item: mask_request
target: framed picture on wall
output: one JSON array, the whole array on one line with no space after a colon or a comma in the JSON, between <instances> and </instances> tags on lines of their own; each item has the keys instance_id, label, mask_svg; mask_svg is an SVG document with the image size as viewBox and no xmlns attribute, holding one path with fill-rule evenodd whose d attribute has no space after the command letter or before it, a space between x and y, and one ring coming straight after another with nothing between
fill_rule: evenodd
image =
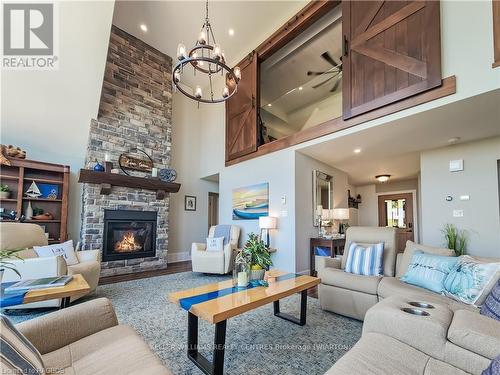
<instances>
[{"instance_id":1,"label":"framed picture on wall","mask_svg":"<svg viewBox=\"0 0 500 375\"><path fill-rule=\"evenodd\" d=\"M187 196L186 194L185 199L185 211L196 211L196 196Z\"/></svg>"},{"instance_id":2,"label":"framed picture on wall","mask_svg":"<svg viewBox=\"0 0 500 375\"><path fill-rule=\"evenodd\" d=\"M268 183L260 183L262 184L252 185L232 190L232 204L233 214L232 216L233 220L257 220L262 216L269 216L269 187Z\"/></svg>"}]
</instances>

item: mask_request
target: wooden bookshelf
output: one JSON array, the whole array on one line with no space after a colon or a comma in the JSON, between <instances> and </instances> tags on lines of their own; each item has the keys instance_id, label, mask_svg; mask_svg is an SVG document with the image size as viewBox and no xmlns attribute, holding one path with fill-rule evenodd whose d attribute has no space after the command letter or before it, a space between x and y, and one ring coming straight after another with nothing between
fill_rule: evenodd
<instances>
[{"instance_id":1,"label":"wooden bookshelf","mask_svg":"<svg viewBox=\"0 0 500 375\"><path fill-rule=\"evenodd\" d=\"M0 199L0 206L6 211L17 211L17 218L24 214L30 201L33 208L38 208L43 209L44 213L50 213L55 216L53 220L26 220L23 222L39 224L45 227L45 231L49 234L49 243L65 242L67 238L67 221L70 167L65 165L48 163L38 161L9 158L11 166L0 165L0 184L9 186L11 193L9 198ZM39 187L45 184L58 185L58 195L56 199L42 198L31 198L26 196L25 193L33 181Z\"/></svg>"}]
</instances>

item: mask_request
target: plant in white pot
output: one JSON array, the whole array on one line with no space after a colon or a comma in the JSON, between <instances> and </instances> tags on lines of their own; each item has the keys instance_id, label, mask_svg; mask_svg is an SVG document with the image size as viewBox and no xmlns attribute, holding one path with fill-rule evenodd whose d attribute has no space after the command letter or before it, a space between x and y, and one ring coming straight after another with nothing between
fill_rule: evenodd
<instances>
[{"instance_id":1,"label":"plant in white pot","mask_svg":"<svg viewBox=\"0 0 500 375\"><path fill-rule=\"evenodd\" d=\"M9 198L11 193L10 189L8 185L2 184L4 185L0 185L0 198L3 199L7 199Z\"/></svg>"},{"instance_id":2,"label":"plant in white pot","mask_svg":"<svg viewBox=\"0 0 500 375\"><path fill-rule=\"evenodd\" d=\"M250 259L251 266L250 267L250 280L261 280L264 278L265 270L273 264L271 259L271 255L268 250L264 243L259 236L253 233L248 234L248 239L244 247L243 251Z\"/></svg>"},{"instance_id":3,"label":"plant in white pot","mask_svg":"<svg viewBox=\"0 0 500 375\"><path fill-rule=\"evenodd\" d=\"M5 269L9 269L16 273L21 279L21 275L19 272L16 268L14 263L10 261L14 259L24 260L16 254L24 249L14 249L12 250L0 250L0 283L2 282L3 276Z\"/></svg>"}]
</instances>

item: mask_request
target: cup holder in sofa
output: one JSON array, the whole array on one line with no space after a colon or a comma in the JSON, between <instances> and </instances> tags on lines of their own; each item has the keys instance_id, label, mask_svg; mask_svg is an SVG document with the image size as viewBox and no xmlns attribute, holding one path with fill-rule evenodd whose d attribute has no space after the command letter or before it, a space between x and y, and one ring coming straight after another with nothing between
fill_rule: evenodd
<instances>
[{"instance_id":1,"label":"cup holder in sofa","mask_svg":"<svg viewBox=\"0 0 500 375\"><path fill-rule=\"evenodd\" d=\"M414 308L401 308L402 311L409 314L421 316L429 316L430 314L426 311L420 309Z\"/></svg>"},{"instance_id":2,"label":"cup holder in sofa","mask_svg":"<svg viewBox=\"0 0 500 375\"><path fill-rule=\"evenodd\" d=\"M412 302L408 302L408 304L415 307L429 309L433 309L434 307L434 306L430 304L425 302L421 302L411 301Z\"/></svg>"}]
</instances>

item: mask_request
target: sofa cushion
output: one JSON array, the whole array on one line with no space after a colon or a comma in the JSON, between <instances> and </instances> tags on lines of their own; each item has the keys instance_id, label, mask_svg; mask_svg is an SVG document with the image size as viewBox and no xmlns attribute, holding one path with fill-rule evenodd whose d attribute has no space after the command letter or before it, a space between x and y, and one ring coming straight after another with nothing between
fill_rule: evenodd
<instances>
[{"instance_id":1,"label":"sofa cushion","mask_svg":"<svg viewBox=\"0 0 500 375\"><path fill-rule=\"evenodd\" d=\"M490 291L498 280L500 272L500 262L484 262L466 255L459 257L457 264L452 269L444 281L445 292L449 297L468 304L472 304L479 306L483 303Z\"/></svg>"},{"instance_id":2,"label":"sofa cushion","mask_svg":"<svg viewBox=\"0 0 500 375\"><path fill-rule=\"evenodd\" d=\"M448 332L448 339L456 345L490 359L494 358L500 354L500 322L490 318L464 310L458 310L455 313Z\"/></svg>"},{"instance_id":3,"label":"sofa cushion","mask_svg":"<svg viewBox=\"0 0 500 375\"><path fill-rule=\"evenodd\" d=\"M379 298L382 299L388 298L394 295L397 295L409 297L414 297L411 299L418 299L424 302L430 302L443 303L447 304L450 309L454 311L461 309L465 309L476 313L480 311L478 308L472 305L467 305L453 300L447 297L422 288L406 284L395 277L385 277L379 282L378 292Z\"/></svg>"},{"instance_id":4,"label":"sofa cushion","mask_svg":"<svg viewBox=\"0 0 500 375\"><path fill-rule=\"evenodd\" d=\"M22 248L31 248L34 246L43 246L48 244L48 240L40 225L36 224L9 222L0 222L0 249L5 250L10 250Z\"/></svg>"},{"instance_id":5,"label":"sofa cushion","mask_svg":"<svg viewBox=\"0 0 500 375\"><path fill-rule=\"evenodd\" d=\"M325 375L357 375L361 374L380 375L394 374L405 375L463 375L467 374L452 366L440 361L432 359L427 355L390 337L375 333L368 333L363 335L360 341L347 353L339 359L331 369L327 371Z\"/></svg>"},{"instance_id":6,"label":"sofa cushion","mask_svg":"<svg viewBox=\"0 0 500 375\"><path fill-rule=\"evenodd\" d=\"M63 243L41 246L34 246L33 248L40 258L41 257L62 256L68 266L78 264L79 262L75 252L73 242L72 240L69 240Z\"/></svg>"},{"instance_id":7,"label":"sofa cushion","mask_svg":"<svg viewBox=\"0 0 500 375\"><path fill-rule=\"evenodd\" d=\"M427 289L434 292L439 293L443 292L444 288L444 283L443 283L450 271L457 262L457 258L453 257L427 254L419 250L413 252L412 258L405 274L399 279L403 282Z\"/></svg>"},{"instance_id":8,"label":"sofa cushion","mask_svg":"<svg viewBox=\"0 0 500 375\"><path fill-rule=\"evenodd\" d=\"M494 319L500 322L500 280L497 280L496 284L490 292L481 308L480 313L484 315Z\"/></svg>"},{"instance_id":9,"label":"sofa cushion","mask_svg":"<svg viewBox=\"0 0 500 375\"><path fill-rule=\"evenodd\" d=\"M0 344L1 374L43 374L44 366L42 358L39 352L28 340L24 335L17 330L7 317L0 315Z\"/></svg>"},{"instance_id":10,"label":"sofa cushion","mask_svg":"<svg viewBox=\"0 0 500 375\"><path fill-rule=\"evenodd\" d=\"M406 273L409 264L412 258L413 254L415 250L420 250L427 254L431 254L445 256L453 256L455 255L454 251L450 249L434 247L430 246L417 244L411 241L407 241L405 249L400 261L398 269L396 271L396 277L400 278Z\"/></svg>"},{"instance_id":11,"label":"sofa cushion","mask_svg":"<svg viewBox=\"0 0 500 375\"><path fill-rule=\"evenodd\" d=\"M383 260L384 244L383 242L365 247L361 246L355 242L351 242L345 267L346 272L360 275L373 276L383 275Z\"/></svg>"},{"instance_id":12,"label":"sofa cushion","mask_svg":"<svg viewBox=\"0 0 500 375\"><path fill-rule=\"evenodd\" d=\"M157 375L166 375L170 373L151 350L148 346L132 328L122 325L118 325L88 336L58 350L45 354L43 358L46 368L50 371L61 370L64 374L75 373L80 375L119 374L123 375L130 374L141 374L146 368L148 374Z\"/></svg>"},{"instance_id":13,"label":"sofa cushion","mask_svg":"<svg viewBox=\"0 0 500 375\"><path fill-rule=\"evenodd\" d=\"M346 272L343 270L332 268L325 268L320 270L318 275L321 279L321 283L342 288L374 295L377 294L378 285L383 276L370 276L358 275Z\"/></svg>"}]
</instances>

